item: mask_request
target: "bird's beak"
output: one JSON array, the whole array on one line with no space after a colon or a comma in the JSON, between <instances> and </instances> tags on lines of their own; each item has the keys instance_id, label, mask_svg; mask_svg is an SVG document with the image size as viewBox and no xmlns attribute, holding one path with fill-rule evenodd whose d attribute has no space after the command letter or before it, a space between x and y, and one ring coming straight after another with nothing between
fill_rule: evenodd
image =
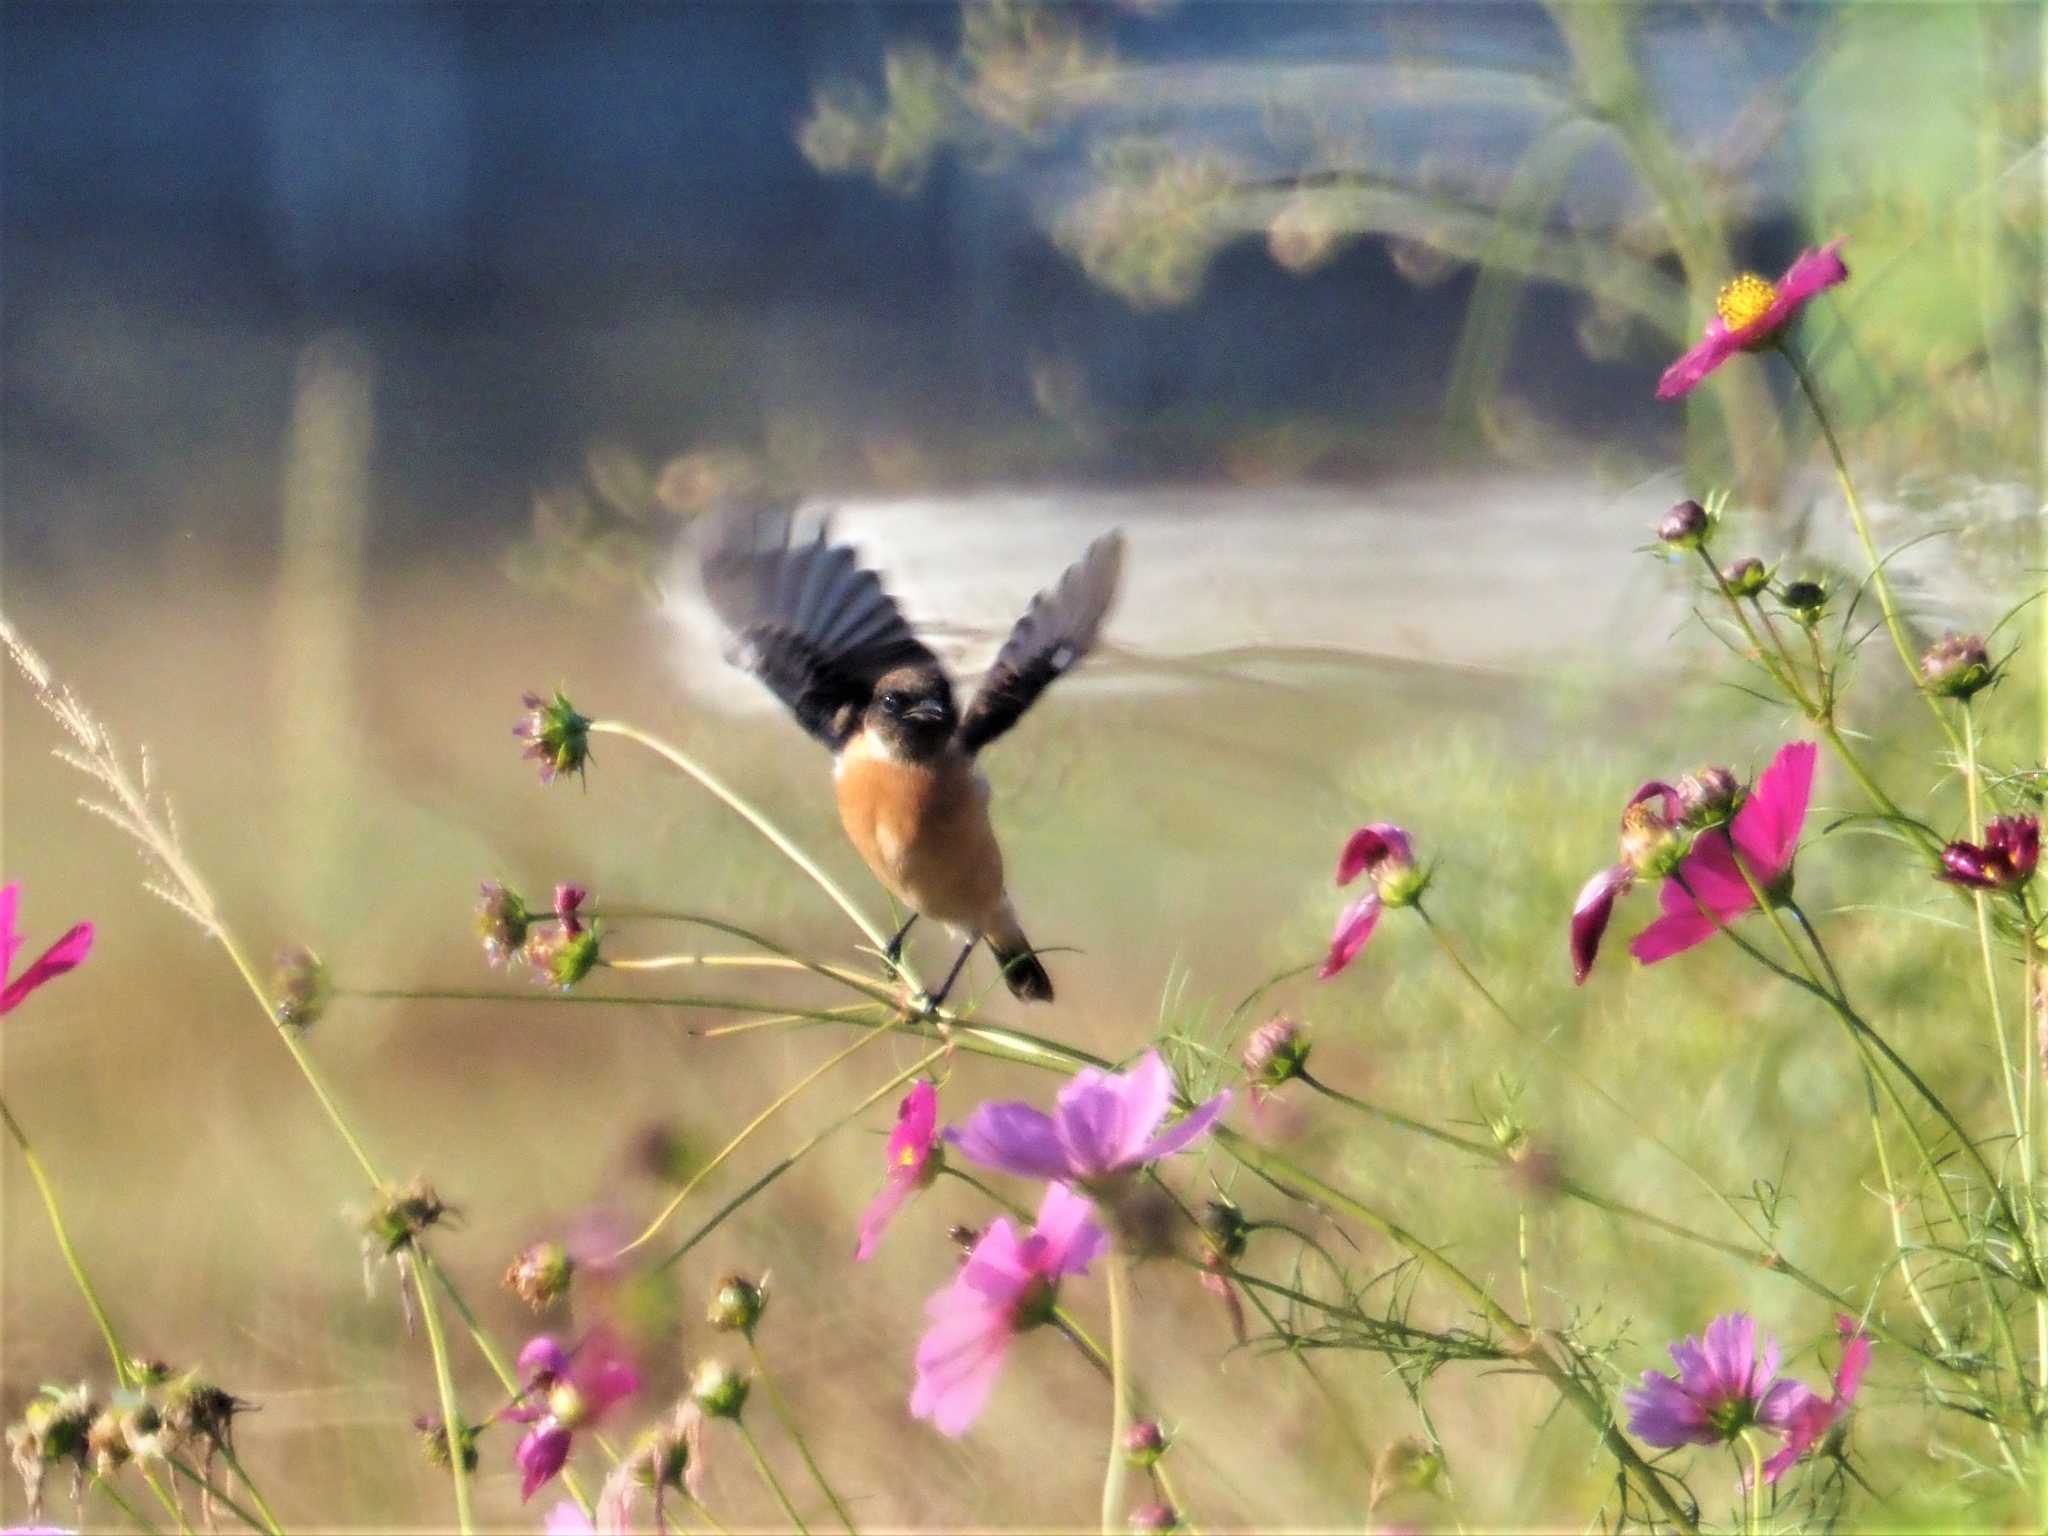
<instances>
[{"instance_id":1,"label":"bird's beak","mask_svg":"<svg viewBox=\"0 0 2048 1536\"><path fill-rule=\"evenodd\" d=\"M913 705L904 712L904 719L923 723L942 724L946 717L946 710L941 702L934 700L924 700Z\"/></svg>"}]
</instances>

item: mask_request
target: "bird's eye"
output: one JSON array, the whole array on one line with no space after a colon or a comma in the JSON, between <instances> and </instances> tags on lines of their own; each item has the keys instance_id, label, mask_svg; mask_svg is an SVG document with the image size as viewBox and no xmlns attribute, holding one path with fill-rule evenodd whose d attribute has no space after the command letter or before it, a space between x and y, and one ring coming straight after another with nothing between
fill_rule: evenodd
<instances>
[{"instance_id":1,"label":"bird's eye","mask_svg":"<svg viewBox=\"0 0 2048 1536\"><path fill-rule=\"evenodd\" d=\"M900 691L890 690L883 693L879 701L884 712L890 714L900 714L905 705L905 697Z\"/></svg>"}]
</instances>

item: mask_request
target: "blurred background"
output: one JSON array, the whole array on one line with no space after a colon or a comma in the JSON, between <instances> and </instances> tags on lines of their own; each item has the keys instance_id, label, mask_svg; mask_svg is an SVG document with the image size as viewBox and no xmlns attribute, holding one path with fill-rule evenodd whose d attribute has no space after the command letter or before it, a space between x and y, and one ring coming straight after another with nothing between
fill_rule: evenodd
<instances>
[{"instance_id":1,"label":"blurred background","mask_svg":"<svg viewBox=\"0 0 2048 1536\"><path fill-rule=\"evenodd\" d=\"M1724 550L1823 575L1852 563L1846 520L1781 362L1739 358L1681 406L1650 398L1727 275L1839 235L1853 274L1801 326L1887 544L1922 538L1897 567L1919 630L1992 627L2041 569L2042 36L2032 5L760 3L11 6L0 12L0 606L127 743L148 743L195 861L252 947L309 941L355 986L525 987L485 973L467 924L478 879L722 914L824 955L852 956L844 921L696 788L613 742L587 784L539 788L507 735L522 690L562 685L585 711L641 722L738 777L880 915L884 904L838 837L814 748L721 665L678 567L694 518L724 493L761 490L828 504L964 673L983 666L1014 614L1106 525L1126 527L1133 555L1108 647L990 759L1018 902L1059 974L1060 1005L1027 1023L1117 1056L1164 1028L1211 1033L1265 976L1315 955L1335 909L1327 869L1352 824L1401 820L1440 862L1438 911L1512 1001L1730 1190L1779 1189L1801 1260L1847 1287L1869 1283L1886 1253L1848 1068L1820 1018L1715 959L1569 986L1562 917L1636 782L1713 758L1749 768L1799 723L1749 696L1688 618L1686 575L1642 554L1650 523L1680 495L1732 492ZM354 1170L216 948L140 885L120 835L77 809L52 726L7 682L0 832L34 942L94 917L94 960L7 1023L3 1089L52 1168L85 1255L131 1339L261 1402L241 1445L288 1521L380 1527L444 1522L446 1481L409 1443L433 1382L388 1285L366 1299L348 1219ZM513 1250L599 1204L630 1220L660 1203L651 1132L702 1156L839 1042L810 1034L693 1038L714 1017L672 1009L342 1003L310 1039L386 1169L427 1174L465 1216L439 1251L508 1339L525 1314L494 1282ZM651 1404L709 1347L700 1305L723 1269L775 1270L765 1341L835 1479L870 1525L1037 1526L1088 1520L1102 1432L1093 1376L1046 1338L1028 1340L973 1437L944 1444L903 1411L921 1301L951 1270L944 1225L983 1214L942 1186L862 1271L845 1260L888 1116L840 1135L671 1273ZM1410 1390L1376 1356L1323 1356L1324 1396L1285 1357L1241 1349L1189 1272L1144 1272L1146 1377L1187 1435L1195 1510L1206 1526L1358 1523L1371 1452L1435 1424L1455 1490L1409 1517L1483 1525L1581 1518L1602 1485L1583 1434L1521 1385L1451 1369ZM1516 1110L1588 1178L1729 1236L1683 1172L1459 993L1419 934L1394 925L1351 976L1269 997L1313 1022L1327 1080L1436 1121ZM1539 1312L1609 1343L1621 1376L1715 1310L1746 1304L1800 1348L1829 1330L1808 1296L1571 1211L1531 1216ZM1936 1023L1969 964L1946 902L1846 838L1813 875L1848 951L1966 1101L1982 1043ZM1302 1104L1297 1151L1430 1226L1479 1273L1512 1282L1519 1196L1491 1174ZM106 1368L13 1154L6 1156L0 1408ZM834 1079L698 1198L715 1202L887 1074L873 1060ZM1903 1371L1858 1433L1939 1469L1971 1432L1925 1419ZM2042 760L2034 649L1986 714L2003 762ZM1959 797L1910 734L1881 744L1893 781L1953 818ZM1872 652L1844 721L1891 728L1903 691ZM774 1518L730 1447L711 1500L729 1524ZM947 1107L1051 1084L962 1062ZM507 1444L485 1442L485 1512L521 1521ZM675 942L625 929L621 954Z\"/></svg>"}]
</instances>

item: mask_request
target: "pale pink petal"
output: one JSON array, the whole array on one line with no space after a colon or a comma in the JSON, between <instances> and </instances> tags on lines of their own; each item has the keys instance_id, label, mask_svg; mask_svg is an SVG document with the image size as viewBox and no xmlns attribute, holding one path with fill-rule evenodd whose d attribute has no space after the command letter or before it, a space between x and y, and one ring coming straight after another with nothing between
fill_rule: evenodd
<instances>
[{"instance_id":1,"label":"pale pink petal","mask_svg":"<svg viewBox=\"0 0 2048 1536\"><path fill-rule=\"evenodd\" d=\"M998 1217L984 1231L956 1277L954 1288L980 1296L992 1303L1006 1306L1035 1276L1027 1239L1019 1233L1007 1218Z\"/></svg>"},{"instance_id":2,"label":"pale pink petal","mask_svg":"<svg viewBox=\"0 0 2048 1536\"><path fill-rule=\"evenodd\" d=\"M548 1512L543 1529L546 1536L595 1536L596 1529L591 1519L572 1500L563 1500L554 1505Z\"/></svg>"},{"instance_id":3,"label":"pale pink petal","mask_svg":"<svg viewBox=\"0 0 2048 1536\"><path fill-rule=\"evenodd\" d=\"M1150 1051L1123 1075L1084 1067L1059 1091L1053 1117L1071 1176L1086 1180L1134 1162L1151 1132L1167 1112L1173 1096L1172 1076L1157 1051Z\"/></svg>"},{"instance_id":4,"label":"pale pink petal","mask_svg":"<svg viewBox=\"0 0 2048 1536\"><path fill-rule=\"evenodd\" d=\"M1012 1336L1006 1308L994 1307L957 1281L927 1304L931 1325L920 1340L915 1357L916 1377L909 1407L914 1417L932 1420L942 1433L954 1438L965 1432L986 1404Z\"/></svg>"},{"instance_id":5,"label":"pale pink petal","mask_svg":"<svg viewBox=\"0 0 2048 1536\"><path fill-rule=\"evenodd\" d=\"M8 1013L31 993L46 982L72 969L87 957L92 947L94 932L93 924L86 922L73 927L0 992L0 1016Z\"/></svg>"},{"instance_id":6,"label":"pale pink petal","mask_svg":"<svg viewBox=\"0 0 2048 1536\"><path fill-rule=\"evenodd\" d=\"M1617 898L1629 889L1633 881L1633 871L1627 864L1617 864L1594 875L1581 889L1575 901L1570 923L1570 948L1575 984L1583 983L1592 968Z\"/></svg>"},{"instance_id":7,"label":"pale pink petal","mask_svg":"<svg viewBox=\"0 0 2048 1536\"><path fill-rule=\"evenodd\" d=\"M1107 1236L1095 1218L1091 1201L1063 1183L1049 1184L1034 1222L1034 1234L1045 1241L1045 1261L1053 1274L1084 1274L1089 1264L1107 1248Z\"/></svg>"},{"instance_id":8,"label":"pale pink petal","mask_svg":"<svg viewBox=\"0 0 2048 1536\"><path fill-rule=\"evenodd\" d=\"M1800 741L1784 745L1758 779L1750 795L1732 822L1732 836L1759 884L1768 885L1776 881L1791 864L1809 806L1817 753L1814 742Z\"/></svg>"},{"instance_id":9,"label":"pale pink petal","mask_svg":"<svg viewBox=\"0 0 2048 1536\"><path fill-rule=\"evenodd\" d=\"M1328 954L1319 970L1319 979L1328 979L1338 974L1350 964L1370 937L1382 911L1382 901L1376 889L1370 889L1351 902L1340 912L1332 937Z\"/></svg>"},{"instance_id":10,"label":"pale pink petal","mask_svg":"<svg viewBox=\"0 0 2048 1536\"><path fill-rule=\"evenodd\" d=\"M893 1170L881 1190L873 1197L864 1210L859 1225L859 1234L855 1257L857 1261L866 1261L873 1255L888 1224L907 1201L915 1189L915 1177L899 1176Z\"/></svg>"},{"instance_id":11,"label":"pale pink petal","mask_svg":"<svg viewBox=\"0 0 2048 1536\"><path fill-rule=\"evenodd\" d=\"M1740 348L1717 314L1708 321L1701 339L1663 372L1655 392L1656 398L1667 399L1679 397L1689 392Z\"/></svg>"},{"instance_id":12,"label":"pale pink petal","mask_svg":"<svg viewBox=\"0 0 2048 1536\"><path fill-rule=\"evenodd\" d=\"M1756 1411L1757 1422L1773 1429L1784 1430L1793 1425L1813 1402L1819 1401L1809 1387L1795 1379L1785 1378L1775 1382L1761 1395Z\"/></svg>"}]
</instances>

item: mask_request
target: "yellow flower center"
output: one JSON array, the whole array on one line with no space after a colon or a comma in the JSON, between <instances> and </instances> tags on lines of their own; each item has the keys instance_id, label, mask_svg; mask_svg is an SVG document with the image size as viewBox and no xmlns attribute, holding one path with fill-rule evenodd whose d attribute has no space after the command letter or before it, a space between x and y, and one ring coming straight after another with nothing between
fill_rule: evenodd
<instances>
[{"instance_id":1,"label":"yellow flower center","mask_svg":"<svg viewBox=\"0 0 2048 1536\"><path fill-rule=\"evenodd\" d=\"M1745 272L1735 277L1722 286L1716 297L1715 310L1729 331L1740 331L1761 319L1777 301L1778 296L1775 287L1759 274Z\"/></svg>"},{"instance_id":2,"label":"yellow flower center","mask_svg":"<svg viewBox=\"0 0 2048 1536\"><path fill-rule=\"evenodd\" d=\"M919 1150L913 1146L907 1146L899 1152L897 1161L900 1166L909 1167L916 1165L919 1160Z\"/></svg>"}]
</instances>

